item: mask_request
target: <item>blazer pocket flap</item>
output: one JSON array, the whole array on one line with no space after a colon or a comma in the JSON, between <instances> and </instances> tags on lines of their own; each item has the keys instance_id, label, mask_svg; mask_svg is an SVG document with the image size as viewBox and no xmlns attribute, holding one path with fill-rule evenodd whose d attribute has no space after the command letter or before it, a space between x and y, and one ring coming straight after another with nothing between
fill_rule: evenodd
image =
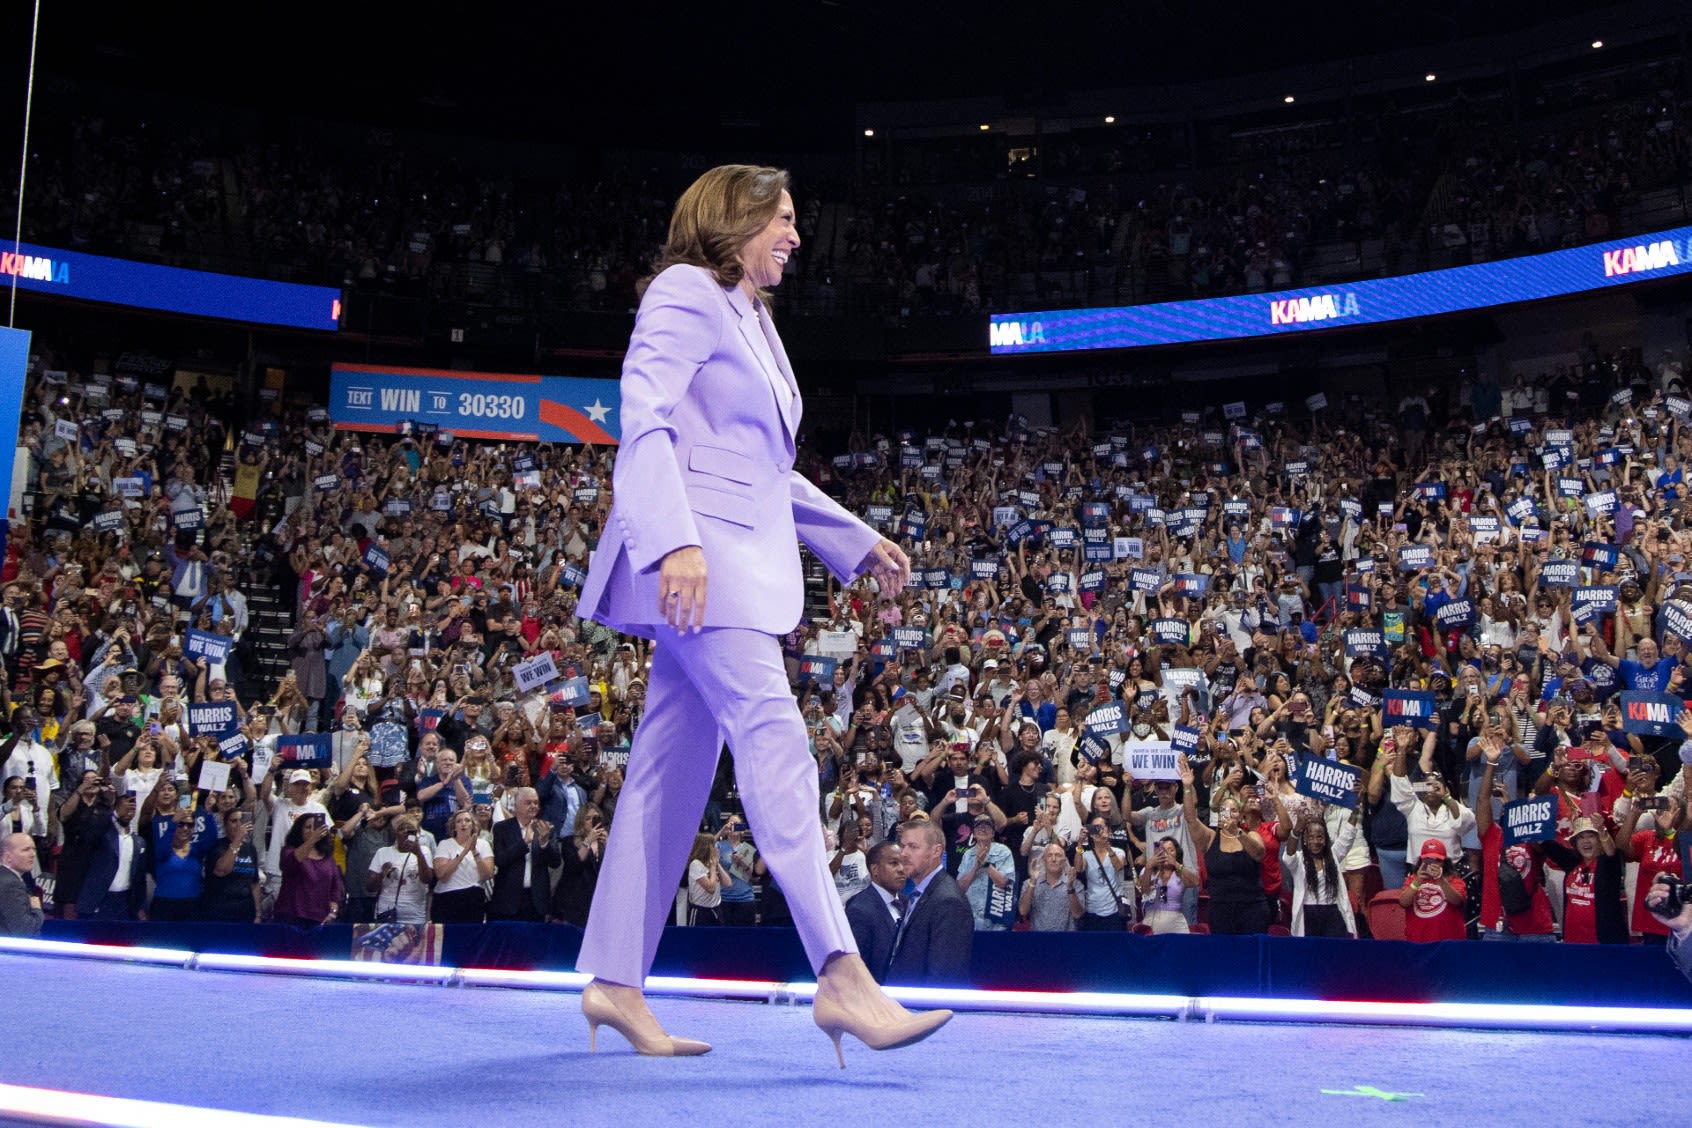
<instances>
[{"instance_id":1,"label":"blazer pocket flap","mask_svg":"<svg viewBox=\"0 0 1692 1128\"><path fill-rule=\"evenodd\" d=\"M755 479L753 460L743 453L725 448L706 445L694 445L689 453L688 465L691 470L747 485L753 484Z\"/></svg>"},{"instance_id":2,"label":"blazer pocket flap","mask_svg":"<svg viewBox=\"0 0 1692 1128\"><path fill-rule=\"evenodd\" d=\"M707 487L690 485L687 490L690 507L694 512L727 521L750 529L755 527L755 507L752 499L744 495Z\"/></svg>"}]
</instances>

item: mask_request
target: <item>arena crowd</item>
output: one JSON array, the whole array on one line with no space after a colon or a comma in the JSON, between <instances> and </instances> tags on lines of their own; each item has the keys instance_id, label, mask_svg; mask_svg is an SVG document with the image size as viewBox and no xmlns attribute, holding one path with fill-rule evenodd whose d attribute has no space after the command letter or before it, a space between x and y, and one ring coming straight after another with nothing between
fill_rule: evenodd
<instances>
[{"instance_id":1,"label":"arena crowd","mask_svg":"<svg viewBox=\"0 0 1692 1128\"><path fill-rule=\"evenodd\" d=\"M1656 872L1681 872L1692 715L1681 706L1692 623L1692 528L1683 512L1692 436L1679 358L1603 352L1591 341L1578 366L1500 384L1475 379L1386 402L1209 405L1119 426L1036 427L1019 418L957 423L931 434L853 435L842 450L805 450L798 469L908 547L916 573L903 593L819 580L810 614L785 642L819 777L819 817L842 898L903 880L895 829L916 819L938 823L980 929L1119 929L1660 943L1665 931L1637 902ZM6 863L29 873L46 913L78 918L322 922L584 921L641 708L651 646L577 618L574 602L613 490L615 450L335 431L323 410L266 398L249 414L200 383L176 385L127 354L105 364L43 344L30 373L21 443L30 467L1 572ZM695 923L779 924L786 909L738 809L726 758L677 905ZM256 642L261 606L286 626L289 666L273 670Z\"/></svg>"}]
</instances>

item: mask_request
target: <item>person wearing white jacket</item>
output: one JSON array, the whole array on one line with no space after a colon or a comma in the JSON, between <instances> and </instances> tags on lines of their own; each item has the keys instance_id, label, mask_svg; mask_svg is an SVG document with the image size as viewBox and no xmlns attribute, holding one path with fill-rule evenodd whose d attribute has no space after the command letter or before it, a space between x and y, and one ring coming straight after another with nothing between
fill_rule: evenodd
<instances>
[{"instance_id":1,"label":"person wearing white jacket","mask_svg":"<svg viewBox=\"0 0 1692 1128\"><path fill-rule=\"evenodd\" d=\"M1298 820L1283 847L1283 871L1291 877L1293 893L1290 932L1296 936L1356 937L1357 933L1354 911L1340 864L1357 835L1359 805L1331 839L1326 818L1308 806L1301 808Z\"/></svg>"}]
</instances>

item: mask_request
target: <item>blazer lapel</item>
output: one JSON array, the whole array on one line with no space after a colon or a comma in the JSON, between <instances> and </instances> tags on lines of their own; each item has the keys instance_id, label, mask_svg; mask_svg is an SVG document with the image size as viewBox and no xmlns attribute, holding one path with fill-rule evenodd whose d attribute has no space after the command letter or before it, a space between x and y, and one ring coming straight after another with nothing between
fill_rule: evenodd
<instances>
[{"instance_id":1,"label":"blazer lapel","mask_svg":"<svg viewBox=\"0 0 1692 1128\"><path fill-rule=\"evenodd\" d=\"M759 324L763 320L738 286L726 291L731 308L736 315L741 336L755 357L769 384L790 443L795 435L794 392L789 380L783 373L774 355L768 337Z\"/></svg>"},{"instance_id":2,"label":"blazer lapel","mask_svg":"<svg viewBox=\"0 0 1692 1128\"><path fill-rule=\"evenodd\" d=\"M794 375L787 355L779 335L766 309L765 314L759 320L770 351L777 363L785 384L791 407L789 422L790 434L796 434L802 412L802 402Z\"/></svg>"}]
</instances>

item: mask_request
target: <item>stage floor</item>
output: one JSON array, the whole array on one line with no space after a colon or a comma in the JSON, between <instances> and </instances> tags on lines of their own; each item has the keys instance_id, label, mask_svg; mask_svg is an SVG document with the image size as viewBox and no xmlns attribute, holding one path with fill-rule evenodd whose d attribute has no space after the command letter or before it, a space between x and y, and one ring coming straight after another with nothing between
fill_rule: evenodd
<instances>
[{"instance_id":1,"label":"stage floor","mask_svg":"<svg viewBox=\"0 0 1692 1128\"><path fill-rule=\"evenodd\" d=\"M0 961L13 1027L0 1061L0 1083L363 1125L833 1124L862 1122L959 1125L976 1109L1006 1124L1120 1123L1182 1107L1205 1122L1257 1126L1320 1115L1354 1124L1542 1123L1616 1125L1659 1121L1692 1049L1686 1037L1460 1031L1418 1028L1246 1024L965 1012L927 1043L878 1055L849 1040L843 1073L807 1007L690 999L656 999L653 1007L671 1030L713 1040L716 1052L697 1059L641 1059L609 1029L591 1056L575 993L298 978L6 955Z\"/></svg>"}]
</instances>

